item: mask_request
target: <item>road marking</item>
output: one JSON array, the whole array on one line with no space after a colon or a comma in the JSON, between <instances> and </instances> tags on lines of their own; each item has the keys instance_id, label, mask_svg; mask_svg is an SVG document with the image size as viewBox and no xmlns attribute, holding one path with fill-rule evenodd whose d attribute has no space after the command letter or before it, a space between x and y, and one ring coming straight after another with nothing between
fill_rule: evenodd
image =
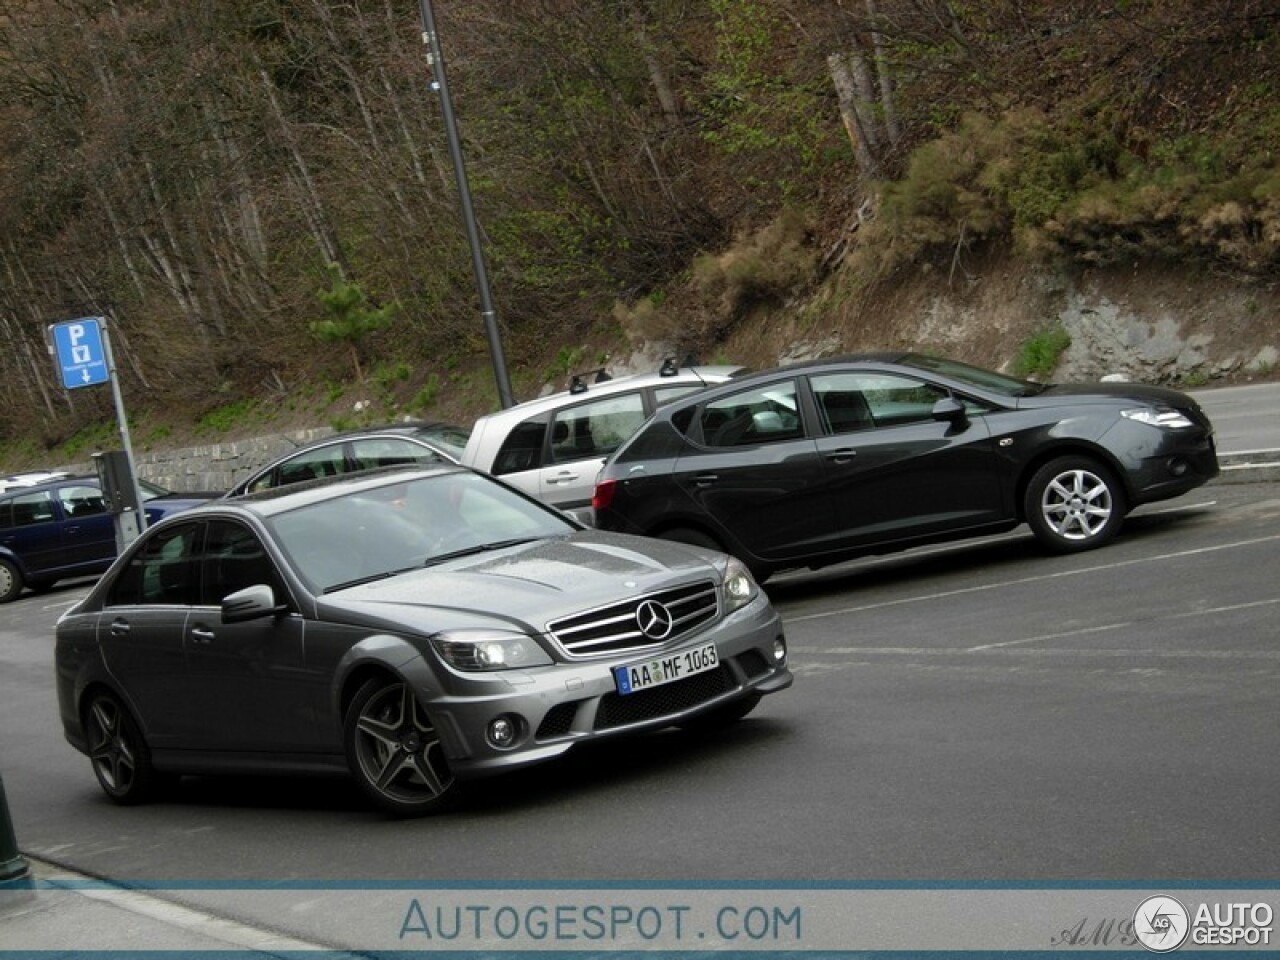
<instances>
[{"instance_id":1,"label":"road marking","mask_svg":"<svg viewBox=\"0 0 1280 960\"><path fill-rule=\"evenodd\" d=\"M1264 537L1146 557L1022 578L934 593L842 608L809 614L783 614L788 624L852 615L868 611L991 591L1011 587L1124 568L1148 563L1192 557L1273 542L1280 540L1280 533Z\"/></svg>"}]
</instances>

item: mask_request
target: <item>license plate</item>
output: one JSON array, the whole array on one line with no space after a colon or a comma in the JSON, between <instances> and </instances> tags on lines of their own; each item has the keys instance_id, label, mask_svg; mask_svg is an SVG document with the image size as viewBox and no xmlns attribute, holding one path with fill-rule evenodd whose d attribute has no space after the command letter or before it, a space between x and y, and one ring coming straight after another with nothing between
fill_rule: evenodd
<instances>
[{"instance_id":1,"label":"license plate","mask_svg":"<svg viewBox=\"0 0 1280 960\"><path fill-rule=\"evenodd\" d=\"M719 665L715 643L709 643L696 648L672 653L639 663L613 667L618 692L623 695L658 686L714 669Z\"/></svg>"}]
</instances>

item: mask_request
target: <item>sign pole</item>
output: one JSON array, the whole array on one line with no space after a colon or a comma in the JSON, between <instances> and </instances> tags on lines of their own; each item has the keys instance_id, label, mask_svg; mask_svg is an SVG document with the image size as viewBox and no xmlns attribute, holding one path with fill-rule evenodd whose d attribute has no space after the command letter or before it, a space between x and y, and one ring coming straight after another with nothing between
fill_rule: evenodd
<instances>
[{"instance_id":1,"label":"sign pole","mask_svg":"<svg viewBox=\"0 0 1280 960\"><path fill-rule=\"evenodd\" d=\"M103 352L111 385L123 450L126 456L134 501L137 505L136 519L139 535L147 529L147 519L138 479L126 413L121 392L110 341L109 327L105 317L101 319Z\"/></svg>"}]
</instances>

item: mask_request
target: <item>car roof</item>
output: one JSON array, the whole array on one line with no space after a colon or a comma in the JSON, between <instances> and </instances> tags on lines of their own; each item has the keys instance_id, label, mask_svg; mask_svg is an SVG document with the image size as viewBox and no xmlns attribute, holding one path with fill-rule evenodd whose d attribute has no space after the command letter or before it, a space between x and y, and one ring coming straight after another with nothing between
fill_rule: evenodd
<instances>
[{"instance_id":1,"label":"car roof","mask_svg":"<svg viewBox=\"0 0 1280 960\"><path fill-rule=\"evenodd\" d=\"M619 377L610 377L602 368L573 375L569 389L520 403L478 418L476 424L514 420L521 420L545 411L557 410L581 401L650 386L695 381L710 385L741 375L747 368L739 365L723 365L677 364L669 358L658 371L633 374ZM595 379L603 373L604 379Z\"/></svg>"},{"instance_id":2,"label":"car roof","mask_svg":"<svg viewBox=\"0 0 1280 960\"><path fill-rule=\"evenodd\" d=\"M81 483L86 482L96 485L100 485L100 479L95 475L85 475L60 474L37 482L13 482L7 479L0 481L0 493L8 493L41 491L54 488L75 482Z\"/></svg>"}]
</instances>

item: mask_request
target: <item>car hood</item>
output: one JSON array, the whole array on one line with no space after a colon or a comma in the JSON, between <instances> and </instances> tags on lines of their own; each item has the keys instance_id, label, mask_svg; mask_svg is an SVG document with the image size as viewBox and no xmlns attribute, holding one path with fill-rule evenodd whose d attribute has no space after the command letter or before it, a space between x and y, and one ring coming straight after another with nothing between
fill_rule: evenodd
<instances>
[{"instance_id":1,"label":"car hood","mask_svg":"<svg viewBox=\"0 0 1280 960\"><path fill-rule=\"evenodd\" d=\"M721 579L711 554L680 543L587 530L565 538L545 540L448 562L319 597L322 618L401 632L407 630L424 633L463 628L505 627L542 632L552 620L660 589L702 579Z\"/></svg>"},{"instance_id":2,"label":"car hood","mask_svg":"<svg viewBox=\"0 0 1280 960\"><path fill-rule=\"evenodd\" d=\"M1174 389L1151 385L1125 382L1074 384L1053 384L1034 396L1022 398L1018 401L1019 408L1030 408L1087 403L1091 401L1099 403L1114 403L1120 401L1129 401L1146 404L1163 404L1171 406L1196 408L1196 404L1187 394Z\"/></svg>"}]
</instances>

